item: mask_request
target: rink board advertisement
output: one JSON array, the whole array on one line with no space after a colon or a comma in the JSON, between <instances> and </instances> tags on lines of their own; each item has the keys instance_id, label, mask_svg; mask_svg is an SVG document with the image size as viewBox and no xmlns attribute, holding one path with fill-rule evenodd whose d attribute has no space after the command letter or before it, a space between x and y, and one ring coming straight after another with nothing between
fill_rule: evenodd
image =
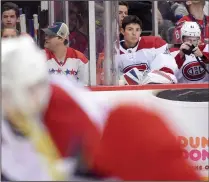
<instances>
[{"instance_id":1,"label":"rink board advertisement","mask_svg":"<svg viewBox=\"0 0 209 182\"><path fill-rule=\"evenodd\" d=\"M208 162L209 155L208 151L209 147L208 126L208 102L190 102L174 101L158 98L155 96L155 92L150 90L151 91L142 90L110 91L104 90L106 91L94 91L94 96L98 96L99 99L103 98L107 100L108 104L115 104L122 100L133 100L138 103L150 108L154 107L155 110L159 111L159 113L169 121L168 126L176 128L176 130L181 132L176 136L177 140L181 143L181 147L183 148L183 156L193 164L193 168L198 171L201 175L203 180L208 181L209 166Z\"/></svg>"},{"instance_id":2,"label":"rink board advertisement","mask_svg":"<svg viewBox=\"0 0 209 182\"><path fill-rule=\"evenodd\" d=\"M165 112L164 112L167 118L172 117L172 120L180 132L179 136L177 136L177 139L180 143L183 150L183 156L193 164L193 168L199 172L203 178L203 179L208 181L209 166L208 162L209 155L208 151L209 147L208 126L208 121L209 117L208 114L208 102L203 102L175 101L158 98L154 97L154 99L158 104ZM152 92L155 96L157 92Z\"/></svg>"}]
</instances>

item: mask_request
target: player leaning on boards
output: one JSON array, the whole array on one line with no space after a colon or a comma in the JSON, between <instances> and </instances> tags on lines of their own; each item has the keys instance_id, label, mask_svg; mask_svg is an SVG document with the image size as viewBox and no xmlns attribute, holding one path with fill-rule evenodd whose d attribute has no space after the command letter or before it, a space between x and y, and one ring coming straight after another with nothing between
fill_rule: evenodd
<instances>
[{"instance_id":1,"label":"player leaning on boards","mask_svg":"<svg viewBox=\"0 0 209 182\"><path fill-rule=\"evenodd\" d=\"M72 48L68 47L67 46L68 42L67 38L69 35L69 29L67 25L65 23L61 22L55 22L54 25L44 29L43 30L45 33L45 43L44 45L48 60L47 62L50 74L54 74L65 75L69 78L73 78L77 81L85 85L88 85L88 61L84 54Z\"/></svg>"},{"instance_id":2,"label":"player leaning on boards","mask_svg":"<svg viewBox=\"0 0 209 182\"><path fill-rule=\"evenodd\" d=\"M208 69L209 59L209 44L207 44L201 43L201 31L199 25L195 22L185 22L182 27L181 30L181 39L182 43L179 49L174 49L176 48L171 49L171 53L175 58L176 62L178 66L178 71L176 72L176 76L179 83L199 83L208 82L209 80L209 73Z\"/></svg>"},{"instance_id":3,"label":"player leaning on boards","mask_svg":"<svg viewBox=\"0 0 209 182\"><path fill-rule=\"evenodd\" d=\"M167 43L159 37L153 36L140 36L142 32L142 21L136 16L130 15L125 17L122 23L122 31L121 31L124 36L124 40L120 42L120 54L117 58L118 67L122 76L122 80L124 79L126 84L138 84L161 83L168 84L171 83L176 83L177 81L174 74L177 68L177 66L174 59L171 55L169 51Z\"/></svg>"}]
</instances>

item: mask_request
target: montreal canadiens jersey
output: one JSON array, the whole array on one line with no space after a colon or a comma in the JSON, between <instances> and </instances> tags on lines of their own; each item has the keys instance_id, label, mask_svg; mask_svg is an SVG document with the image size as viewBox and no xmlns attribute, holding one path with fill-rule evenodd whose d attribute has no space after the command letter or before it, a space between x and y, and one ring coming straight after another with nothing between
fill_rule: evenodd
<instances>
[{"instance_id":1,"label":"montreal canadiens jersey","mask_svg":"<svg viewBox=\"0 0 209 182\"><path fill-rule=\"evenodd\" d=\"M209 76L207 72L205 70L200 64L197 60L194 54L189 55L185 55L185 58L181 58L179 54L179 50L177 49L170 49L171 51L172 56L174 57L178 66L178 70L175 75L178 81L178 83L201 83L208 82L209 80ZM209 45L207 44L205 45L198 46L200 47L198 48L202 51L205 58L204 60L200 58L198 59L202 62L200 63L205 66L207 70L209 67Z\"/></svg>"},{"instance_id":2,"label":"montreal canadiens jersey","mask_svg":"<svg viewBox=\"0 0 209 182\"><path fill-rule=\"evenodd\" d=\"M133 68L137 68L139 71L143 71L147 70L149 71L154 70L158 70L168 72L174 74L174 73L177 68L177 66L174 59L173 58L170 54L167 44L164 40L159 37L151 36L142 36L136 46L132 48L126 49L123 47L124 41L120 41L120 54L117 58L117 61L118 67L121 73L125 73Z\"/></svg>"},{"instance_id":3,"label":"montreal canadiens jersey","mask_svg":"<svg viewBox=\"0 0 209 182\"><path fill-rule=\"evenodd\" d=\"M72 48L69 47L68 46L66 55L64 59L65 60L59 61L52 52L47 49L45 49L48 61L47 61L49 72L50 74L65 75L69 78L72 79L73 79L85 85L88 85L89 76L88 75L88 61L86 57L80 52Z\"/></svg>"}]
</instances>

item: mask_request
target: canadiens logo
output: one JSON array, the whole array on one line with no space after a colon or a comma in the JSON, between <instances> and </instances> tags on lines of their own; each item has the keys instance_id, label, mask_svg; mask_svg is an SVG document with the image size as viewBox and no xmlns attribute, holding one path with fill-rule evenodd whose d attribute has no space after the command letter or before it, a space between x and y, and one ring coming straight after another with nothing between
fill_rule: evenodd
<instances>
[{"instance_id":1,"label":"canadiens logo","mask_svg":"<svg viewBox=\"0 0 209 182\"><path fill-rule=\"evenodd\" d=\"M162 54L169 54L170 55L171 54L168 47L166 47L166 49L164 53Z\"/></svg>"},{"instance_id":2,"label":"canadiens logo","mask_svg":"<svg viewBox=\"0 0 209 182\"><path fill-rule=\"evenodd\" d=\"M148 65L145 63L141 63L139 64L131 65L124 68L123 71L125 73L132 69L132 68L136 68L140 71L144 71L149 69Z\"/></svg>"},{"instance_id":3,"label":"canadiens logo","mask_svg":"<svg viewBox=\"0 0 209 182\"><path fill-rule=\"evenodd\" d=\"M183 76L188 80L193 81L197 81L203 79L205 77L206 73L204 69L198 62L194 61L195 62L190 62L185 65L182 70ZM204 63L202 62L202 64L206 64Z\"/></svg>"}]
</instances>

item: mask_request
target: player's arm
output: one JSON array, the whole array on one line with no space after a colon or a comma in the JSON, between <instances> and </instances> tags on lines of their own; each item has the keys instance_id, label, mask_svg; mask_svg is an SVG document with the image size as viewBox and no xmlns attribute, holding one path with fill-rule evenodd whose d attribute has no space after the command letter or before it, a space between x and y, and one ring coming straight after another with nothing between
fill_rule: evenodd
<instances>
[{"instance_id":1,"label":"player's arm","mask_svg":"<svg viewBox=\"0 0 209 182\"><path fill-rule=\"evenodd\" d=\"M200 52L201 50L202 56L200 56L204 63L205 62L207 64L209 64L209 44L204 45L200 46L199 47Z\"/></svg>"},{"instance_id":2,"label":"player's arm","mask_svg":"<svg viewBox=\"0 0 209 182\"><path fill-rule=\"evenodd\" d=\"M185 60L185 56L183 52L181 51L182 47L183 46L184 49L186 47L184 46L183 45L183 43L180 48L181 49L177 48L171 48L170 50L171 54L174 58L178 67L179 70L182 66Z\"/></svg>"},{"instance_id":3,"label":"player's arm","mask_svg":"<svg viewBox=\"0 0 209 182\"><path fill-rule=\"evenodd\" d=\"M79 82L83 83L86 87L87 86L89 85L89 64L88 62L86 63L80 63L77 75L78 77Z\"/></svg>"},{"instance_id":4,"label":"player's arm","mask_svg":"<svg viewBox=\"0 0 209 182\"><path fill-rule=\"evenodd\" d=\"M174 74L175 70L176 72L176 67L175 60L172 56L169 50L168 45L162 38L158 37L156 37L155 40L155 58L150 62L150 66L151 70L156 70L163 71L167 73Z\"/></svg>"},{"instance_id":5,"label":"player's arm","mask_svg":"<svg viewBox=\"0 0 209 182\"><path fill-rule=\"evenodd\" d=\"M83 83L85 86L89 85L89 62L87 58L86 58L84 54L76 50L77 58L80 60L77 74L76 76L77 76L79 82Z\"/></svg>"},{"instance_id":6,"label":"player's arm","mask_svg":"<svg viewBox=\"0 0 209 182\"><path fill-rule=\"evenodd\" d=\"M126 80L125 78L124 80L124 76L123 65L121 58L121 55L119 54L120 55L116 55L115 58L115 64L117 71L117 77L119 81L118 80L119 84L120 85L127 85L128 84Z\"/></svg>"},{"instance_id":7,"label":"player's arm","mask_svg":"<svg viewBox=\"0 0 209 182\"><path fill-rule=\"evenodd\" d=\"M174 75L177 69L177 65L175 60L170 53L167 43L162 39L160 37L156 37L155 42L155 58L151 61L150 62L150 66L151 72L147 74L147 78L145 78L143 83L146 84L150 82L153 83L177 83L177 81L175 75Z\"/></svg>"}]
</instances>

